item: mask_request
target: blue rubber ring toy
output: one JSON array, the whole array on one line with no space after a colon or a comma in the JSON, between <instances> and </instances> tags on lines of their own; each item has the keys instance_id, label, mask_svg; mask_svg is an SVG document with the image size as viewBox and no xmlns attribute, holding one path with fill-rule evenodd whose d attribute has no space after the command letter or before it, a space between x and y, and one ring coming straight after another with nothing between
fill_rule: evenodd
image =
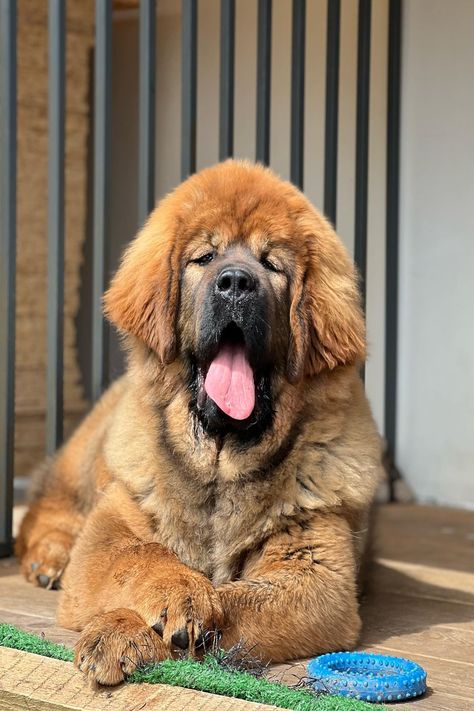
<instances>
[{"instance_id":1,"label":"blue rubber ring toy","mask_svg":"<svg viewBox=\"0 0 474 711\"><path fill-rule=\"evenodd\" d=\"M426 672L421 666L408 659L362 652L337 652L323 655L313 659L308 664L309 684L317 691L329 693L376 703L404 700L422 695L426 690Z\"/></svg>"}]
</instances>

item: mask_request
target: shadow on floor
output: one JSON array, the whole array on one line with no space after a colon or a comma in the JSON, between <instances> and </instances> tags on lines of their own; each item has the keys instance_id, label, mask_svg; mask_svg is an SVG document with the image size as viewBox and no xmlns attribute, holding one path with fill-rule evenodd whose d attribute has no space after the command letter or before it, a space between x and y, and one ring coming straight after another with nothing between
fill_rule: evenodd
<instances>
[{"instance_id":1,"label":"shadow on floor","mask_svg":"<svg viewBox=\"0 0 474 711\"><path fill-rule=\"evenodd\" d=\"M408 574L379 563L373 563L368 587L361 601L361 613L364 624L361 644L382 644L387 638L399 635L420 633L437 625L465 624L474 620L474 593L423 581Z\"/></svg>"}]
</instances>

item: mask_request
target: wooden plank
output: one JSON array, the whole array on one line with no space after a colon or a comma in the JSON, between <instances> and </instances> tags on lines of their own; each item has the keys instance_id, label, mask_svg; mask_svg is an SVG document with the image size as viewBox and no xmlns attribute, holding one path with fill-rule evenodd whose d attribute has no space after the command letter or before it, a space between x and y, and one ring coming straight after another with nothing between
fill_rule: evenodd
<instances>
[{"instance_id":1,"label":"wooden plank","mask_svg":"<svg viewBox=\"0 0 474 711\"><path fill-rule=\"evenodd\" d=\"M427 565L446 570L467 571L474 575L474 512L442 507L435 507L412 505L387 505L380 507L377 513L374 540L375 555L388 559Z\"/></svg>"},{"instance_id":2,"label":"wooden plank","mask_svg":"<svg viewBox=\"0 0 474 711\"><path fill-rule=\"evenodd\" d=\"M474 524L474 511L442 506L435 506L415 504L385 504L378 507L378 520L385 531L403 537L416 531L421 532L425 535L430 535L430 531L439 532L440 527L450 526L465 534L472 533Z\"/></svg>"},{"instance_id":3,"label":"wooden plank","mask_svg":"<svg viewBox=\"0 0 474 711\"><path fill-rule=\"evenodd\" d=\"M79 635L75 632L61 628L56 623L56 609L58 593L55 591L38 588L26 582L19 572L18 562L14 559L0 560L0 621L15 625L29 632L40 635L44 634L47 639L73 647Z\"/></svg>"},{"instance_id":4,"label":"wooden plank","mask_svg":"<svg viewBox=\"0 0 474 711\"><path fill-rule=\"evenodd\" d=\"M431 655L428 644L425 648L427 653L409 653L409 658L420 664L427 672L428 685L433 691L432 697L435 701L438 694L453 696L469 701L471 709L474 709L474 664L441 659ZM367 645L366 651L397 656L404 654L399 648L385 645ZM453 705L453 709L457 710L457 706Z\"/></svg>"},{"instance_id":5,"label":"wooden plank","mask_svg":"<svg viewBox=\"0 0 474 711\"><path fill-rule=\"evenodd\" d=\"M426 695L413 702L391 703L389 708L416 708L425 711L471 711L474 707L473 682L468 681L474 677L472 665L464 664L456 664L419 655L410 654L410 658L417 662L426 669L428 676L428 689ZM269 675L273 680L292 685L307 677L306 665L309 660L303 660L295 663L275 665L271 670ZM380 645L366 647L367 651L397 656L403 656L399 650Z\"/></svg>"},{"instance_id":6,"label":"wooden plank","mask_svg":"<svg viewBox=\"0 0 474 711\"><path fill-rule=\"evenodd\" d=\"M474 606L474 574L467 572L450 570L446 571L430 566L409 563L379 558L372 568L370 576L370 588L376 590L379 595L388 592L395 592L430 600L445 601Z\"/></svg>"},{"instance_id":7,"label":"wooden plank","mask_svg":"<svg viewBox=\"0 0 474 711\"><path fill-rule=\"evenodd\" d=\"M0 609L0 622L11 624L25 631L39 636L43 636L47 639L56 643L63 644L69 648L73 648L79 636L78 632L67 630L56 625L55 620L46 619L41 617L19 613L14 613Z\"/></svg>"},{"instance_id":8,"label":"wooden plank","mask_svg":"<svg viewBox=\"0 0 474 711\"><path fill-rule=\"evenodd\" d=\"M462 630L455 630L439 626L424 630L418 633L409 632L405 634L393 634L387 631L381 635L378 631L367 631L364 635L362 645L372 646L379 644L396 650L399 656L403 655L410 656L424 649L428 649L431 656L444 660L469 663L474 659L474 633ZM471 671L474 678L474 665ZM379 642L382 636L383 641Z\"/></svg>"},{"instance_id":9,"label":"wooden plank","mask_svg":"<svg viewBox=\"0 0 474 711\"><path fill-rule=\"evenodd\" d=\"M13 559L2 559L0 562L0 609L12 612L26 613L54 621L57 598L57 592L41 589L27 583L19 573L19 567L17 562Z\"/></svg>"},{"instance_id":10,"label":"wooden plank","mask_svg":"<svg viewBox=\"0 0 474 711\"><path fill-rule=\"evenodd\" d=\"M372 596L363 603L361 610L364 623L361 641L362 645L375 645L380 644L398 650L400 655L408 655L429 649L432 656L459 662L472 662L474 658L474 610L472 606L444 601L421 599L394 594L382 595Z\"/></svg>"},{"instance_id":11,"label":"wooden plank","mask_svg":"<svg viewBox=\"0 0 474 711\"><path fill-rule=\"evenodd\" d=\"M472 711L472 700L461 698L453 694L445 694L428 690L427 694L411 702L396 703L396 704L391 703L390 708L395 708L403 711L406 709L422 711Z\"/></svg>"},{"instance_id":12,"label":"wooden plank","mask_svg":"<svg viewBox=\"0 0 474 711\"><path fill-rule=\"evenodd\" d=\"M428 600L396 592L386 591L381 595L376 590L373 594L364 599L361 606L361 612L364 624L363 629L363 638L367 631L378 630L395 634L401 634L420 631L438 625L455 629L474 631L474 613L470 606L463 605L445 600Z\"/></svg>"},{"instance_id":13,"label":"wooden plank","mask_svg":"<svg viewBox=\"0 0 474 711\"><path fill-rule=\"evenodd\" d=\"M0 680L0 711L28 708L32 711L72 710L91 711L137 711L144 709L151 711L158 709L165 711L181 711L186 708L195 711L267 711L276 707L229 698L181 688L162 685L138 684L124 684L119 687L92 688L81 673L76 670L72 664L6 648L0 648L0 668L2 672Z\"/></svg>"},{"instance_id":14,"label":"wooden plank","mask_svg":"<svg viewBox=\"0 0 474 711\"><path fill-rule=\"evenodd\" d=\"M398 656L407 656L419 662L428 672L431 690L424 698L403 705L403 709L416 708L422 711L466 711L474 709L474 513L449 509L393 505L381 508L375 536L375 548L378 559L373 566L370 589L361 606L364 625L360 648ZM26 583L19 574L18 564L12 560L0 561L0 619L35 633L44 633L47 638L73 646L78 634L58 628L55 623L57 593L36 588ZM273 677L293 685L306 674L305 661L291 664L274 666L271 671ZM35 710L67 707L31 706ZM33 677L38 684L42 677L35 670ZM4 708L17 709L10 699ZM189 706L164 706L159 708L185 708ZM114 695L115 709L121 698ZM81 695L81 708L87 708ZM103 705L95 708L109 708Z\"/></svg>"}]
</instances>

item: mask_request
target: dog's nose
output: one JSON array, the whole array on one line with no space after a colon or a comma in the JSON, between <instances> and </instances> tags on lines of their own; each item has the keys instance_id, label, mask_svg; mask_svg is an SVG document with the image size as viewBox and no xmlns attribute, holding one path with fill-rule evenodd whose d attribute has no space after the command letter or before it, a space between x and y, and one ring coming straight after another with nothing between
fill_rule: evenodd
<instances>
[{"instance_id":1,"label":"dog's nose","mask_svg":"<svg viewBox=\"0 0 474 711\"><path fill-rule=\"evenodd\" d=\"M256 281L253 275L248 271L241 267L226 267L220 273L217 278L217 290L223 297L229 300L237 301L247 296L256 289Z\"/></svg>"}]
</instances>

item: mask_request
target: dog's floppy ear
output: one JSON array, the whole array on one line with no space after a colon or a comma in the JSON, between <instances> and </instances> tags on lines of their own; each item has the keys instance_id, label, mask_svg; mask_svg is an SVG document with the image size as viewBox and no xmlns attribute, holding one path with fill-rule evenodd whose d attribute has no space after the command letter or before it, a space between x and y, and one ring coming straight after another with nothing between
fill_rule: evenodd
<instances>
[{"instance_id":1,"label":"dog's floppy ear","mask_svg":"<svg viewBox=\"0 0 474 711\"><path fill-rule=\"evenodd\" d=\"M132 334L146 343L149 348L156 352L163 363L171 363L176 356L176 317L179 295L179 265L174 262L179 260L172 230L166 229L156 214L152 214L144 228L125 251L121 264L104 296L104 311L109 320L122 331Z\"/></svg>"},{"instance_id":2,"label":"dog's floppy ear","mask_svg":"<svg viewBox=\"0 0 474 711\"><path fill-rule=\"evenodd\" d=\"M298 266L293 285L290 312L290 344L288 362L288 378L294 382L305 376L311 377L326 369L331 370L340 365L349 365L363 360L365 356L365 326L360 300L356 271L342 243L326 221L318 219L311 234L306 233L306 262Z\"/></svg>"}]
</instances>

